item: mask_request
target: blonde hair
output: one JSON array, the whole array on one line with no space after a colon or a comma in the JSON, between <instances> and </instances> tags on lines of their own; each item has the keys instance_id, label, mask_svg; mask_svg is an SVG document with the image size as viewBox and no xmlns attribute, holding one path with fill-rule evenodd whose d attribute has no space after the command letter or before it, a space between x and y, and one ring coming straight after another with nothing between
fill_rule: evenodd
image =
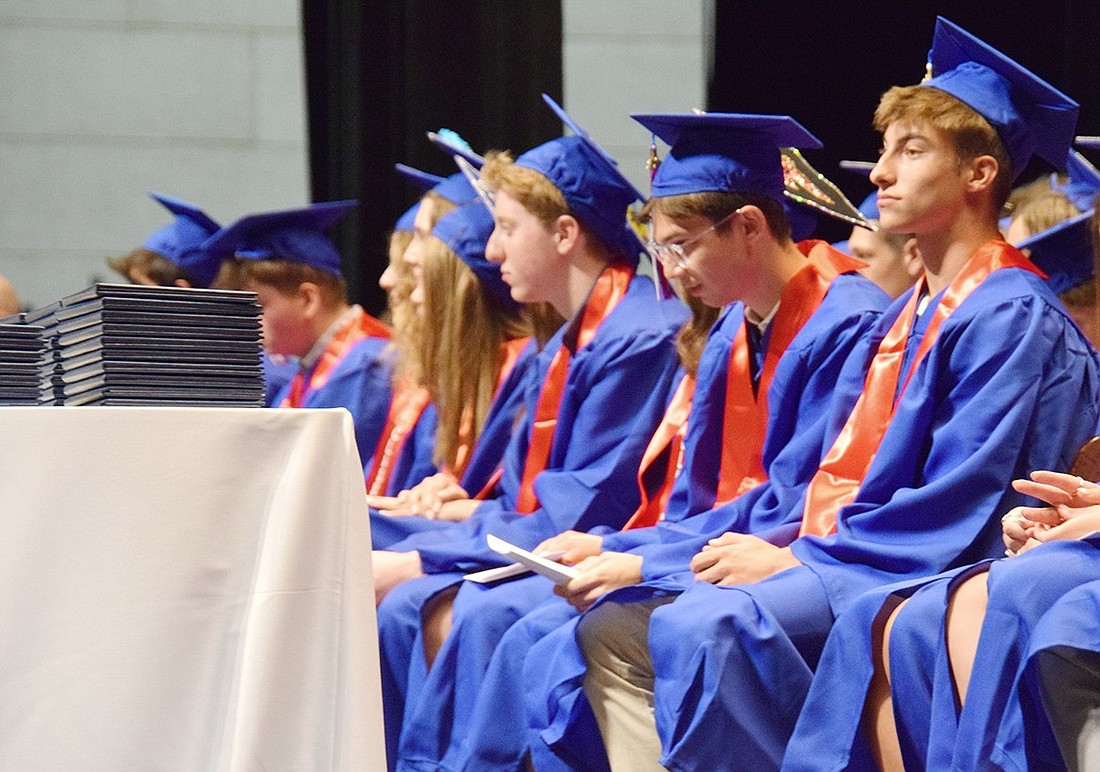
<instances>
[{"instance_id":1,"label":"blonde hair","mask_svg":"<svg viewBox=\"0 0 1100 772\"><path fill-rule=\"evenodd\" d=\"M506 311L489 296L471 269L441 241L432 237L425 250L423 269L424 294L421 343L419 349L419 369L423 383L431 394L438 416L434 454L436 464L460 476L468 459L466 453L480 434L496 391L504 358L503 343L530 334L529 328L518 314Z\"/></svg>"},{"instance_id":2,"label":"blonde hair","mask_svg":"<svg viewBox=\"0 0 1100 772\"><path fill-rule=\"evenodd\" d=\"M1006 202L1011 191L1014 175L1012 160L994 127L979 113L967 104L950 94L936 87L918 86L893 86L882 97L874 115L874 128L883 134L891 123L925 122L950 137L961 164L982 156L991 156L998 162L998 171L994 181L992 200L994 210L998 211Z\"/></svg>"},{"instance_id":3,"label":"blonde hair","mask_svg":"<svg viewBox=\"0 0 1100 772\"><path fill-rule=\"evenodd\" d=\"M412 233L408 231L393 231L390 236L388 244L388 260L394 274L394 286L388 291L387 298L392 335L388 349L393 359L393 382L395 386L408 383L419 384L419 357L418 350L421 333L421 320L410 299L416 284L404 260L404 253L412 239Z\"/></svg>"},{"instance_id":4,"label":"blonde hair","mask_svg":"<svg viewBox=\"0 0 1100 772\"><path fill-rule=\"evenodd\" d=\"M1014 221L1021 221L1029 236L1035 235L1063 221L1079 214L1078 210L1068 198L1062 193L1048 188L1046 192L1029 197L1018 207L1014 211L1012 217Z\"/></svg>"}]
</instances>

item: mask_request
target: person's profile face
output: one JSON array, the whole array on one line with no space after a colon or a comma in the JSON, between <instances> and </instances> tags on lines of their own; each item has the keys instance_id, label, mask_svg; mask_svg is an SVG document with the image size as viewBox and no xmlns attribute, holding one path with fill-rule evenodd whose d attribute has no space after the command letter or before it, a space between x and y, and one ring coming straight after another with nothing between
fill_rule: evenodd
<instances>
[{"instance_id":1,"label":"person's profile face","mask_svg":"<svg viewBox=\"0 0 1100 772\"><path fill-rule=\"evenodd\" d=\"M501 265L501 278L510 286L512 299L522 303L545 301L555 296L554 289L565 280L562 259L557 252L554 232L504 189L496 192L494 211L494 229L487 244L486 258Z\"/></svg>"},{"instance_id":2,"label":"person's profile face","mask_svg":"<svg viewBox=\"0 0 1100 772\"><path fill-rule=\"evenodd\" d=\"M967 165L960 162L955 145L947 134L924 121L894 121L884 132L881 156L871 173L871 180L878 188L877 202L882 226L887 232L919 234L947 227L962 207L966 191Z\"/></svg>"}]
</instances>

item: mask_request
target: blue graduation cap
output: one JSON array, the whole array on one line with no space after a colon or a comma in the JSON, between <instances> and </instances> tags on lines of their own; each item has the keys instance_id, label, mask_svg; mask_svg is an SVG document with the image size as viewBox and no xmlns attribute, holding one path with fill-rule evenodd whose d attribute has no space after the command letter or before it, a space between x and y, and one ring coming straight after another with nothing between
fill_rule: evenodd
<instances>
[{"instance_id":1,"label":"blue graduation cap","mask_svg":"<svg viewBox=\"0 0 1100 772\"><path fill-rule=\"evenodd\" d=\"M640 198L639 193L619 170L616 163L586 134L576 134L546 142L520 155L515 162L517 166L528 168L544 176L560 191L573 214L608 246L635 263L643 248L641 241L626 219L628 207ZM553 102L543 95L549 104Z\"/></svg>"},{"instance_id":2,"label":"blue graduation cap","mask_svg":"<svg viewBox=\"0 0 1100 772\"><path fill-rule=\"evenodd\" d=\"M425 193L446 179L442 176L420 170L402 163L396 163L394 168L398 172L416 187L420 193Z\"/></svg>"},{"instance_id":3,"label":"blue graduation cap","mask_svg":"<svg viewBox=\"0 0 1100 772\"><path fill-rule=\"evenodd\" d=\"M427 136L430 141L450 156L461 156L477 170L483 166L485 161L484 157L474 152L472 148L457 132L442 127L438 132L427 132Z\"/></svg>"},{"instance_id":4,"label":"blue graduation cap","mask_svg":"<svg viewBox=\"0 0 1100 772\"><path fill-rule=\"evenodd\" d=\"M1055 174L1051 176L1051 189L1063 193L1074 205L1078 210L1083 211L1092 208L1100 191L1100 171L1076 150L1070 150L1065 162L1068 179L1064 182L1060 182Z\"/></svg>"},{"instance_id":5,"label":"blue graduation cap","mask_svg":"<svg viewBox=\"0 0 1100 772\"><path fill-rule=\"evenodd\" d=\"M468 178L461 172L457 172L445 178L430 190L445 199L459 206L463 206L477 199L478 195Z\"/></svg>"},{"instance_id":6,"label":"blue graduation cap","mask_svg":"<svg viewBox=\"0 0 1100 772\"><path fill-rule=\"evenodd\" d=\"M518 312L518 305L512 298L509 286L502 280L499 265L488 260L485 255L487 242L494 229L494 217L482 201L476 201L449 212L438 220L431 234L443 242L469 266L488 294L500 306L510 312Z\"/></svg>"},{"instance_id":7,"label":"blue graduation cap","mask_svg":"<svg viewBox=\"0 0 1100 772\"><path fill-rule=\"evenodd\" d=\"M562 106L546 93L542 93L541 96L543 100L570 131L575 135L581 137L590 143L593 148L602 155L607 162L617 169L619 163L613 158L597 143L591 137L588 132L584 129L566 112ZM646 197L644 193L636 188L630 181L623 177L624 182L630 186L635 193L637 200L644 201Z\"/></svg>"},{"instance_id":8,"label":"blue graduation cap","mask_svg":"<svg viewBox=\"0 0 1100 772\"><path fill-rule=\"evenodd\" d=\"M406 210L397 220L394 227L394 232L414 232L414 222L420 203L419 201Z\"/></svg>"},{"instance_id":9,"label":"blue graduation cap","mask_svg":"<svg viewBox=\"0 0 1100 772\"><path fill-rule=\"evenodd\" d=\"M633 114L634 119L670 146L669 152L658 168L652 182L652 196L663 197L702 192L734 192L763 194L782 202L784 198L784 178L780 149L785 147L804 148L821 148L821 142L795 120L787 116L720 113Z\"/></svg>"},{"instance_id":10,"label":"blue graduation cap","mask_svg":"<svg viewBox=\"0 0 1100 772\"><path fill-rule=\"evenodd\" d=\"M307 207L248 215L216 233L202 245L208 254L224 259L235 256L243 259L266 260L285 260L309 265L338 277L342 277L341 258L335 246L325 233L331 226L359 204L356 199L312 204Z\"/></svg>"},{"instance_id":11,"label":"blue graduation cap","mask_svg":"<svg viewBox=\"0 0 1100 772\"><path fill-rule=\"evenodd\" d=\"M198 285L207 286L215 280L221 261L209 259L201 249L203 243L221 228L216 222L193 204L170 196L150 192L151 197L175 215L174 221L152 233L143 243L144 248L161 255L182 269Z\"/></svg>"},{"instance_id":12,"label":"blue graduation cap","mask_svg":"<svg viewBox=\"0 0 1100 772\"><path fill-rule=\"evenodd\" d=\"M1027 251L1031 260L1047 274L1047 283L1055 293L1061 293L1086 281L1094 275L1094 262L1092 236L1094 209L1063 221L1022 241L1016 245L1018 249Z\"/></svg>"},{"instance_id":13,"label":"blue graduation cap","mask_svg":"<svg viewBox=\"0 0 1100 772\"><path fill-rule=\"evenodd\" d=\"M1009 58L948 20L937 16L932 47L929 53L929 65L932 77L921 84L951 94L981 114L997 131L1012 161L1014 178L1020 175L1034 154L1060 169L1073 140L1079 109L1076 102Z\"/></svg>"}]
</instances>

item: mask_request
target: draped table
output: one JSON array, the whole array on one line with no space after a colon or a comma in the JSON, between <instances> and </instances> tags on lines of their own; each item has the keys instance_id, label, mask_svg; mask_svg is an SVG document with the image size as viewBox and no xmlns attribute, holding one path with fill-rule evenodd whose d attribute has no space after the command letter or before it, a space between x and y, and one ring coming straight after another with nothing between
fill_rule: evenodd
<instances>
[{"instance_id":1,"label":"draped table","mask_svg":"<svg viewBox=\"0 0 1100 772\"><path fill-rule=\"evenodd\" d=\"M0 770L381 770L385 768L368 516L350 416L345 410L276 410L219 408L32 407L0 409L0 663Z\"/></svg>"}]
</instances>

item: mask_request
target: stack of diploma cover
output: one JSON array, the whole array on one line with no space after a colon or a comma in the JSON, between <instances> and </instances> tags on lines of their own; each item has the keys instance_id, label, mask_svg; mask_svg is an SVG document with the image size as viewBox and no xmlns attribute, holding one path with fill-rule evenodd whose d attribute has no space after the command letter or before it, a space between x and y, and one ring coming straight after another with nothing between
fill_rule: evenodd
<instances>
[{"instance_id":1,"label":"stack of diploma cover","mask_svg":"<svg viewBox=\"0 0 1100 772\"><path fill-rule=\"evenodd\" d=\"M21 314L0 319L0 405L36 405L39 398L39 369L46 353L46 349L41 327L27 324Z\"/></svg>"},{"instance_id":2,"label":"stack of diploma cover","mask_svg":"<svg viewBox=\"0 0 1100 772\"><path fill-rule=\"evenodd\" d=\"M81 292L66 297L53 306L27 315L43 327L50 349L40 371L40 404L69 405L263 406L263 378L260 354L260 311L253 292L98 283Z\"/></svg>"}]
</instances>

